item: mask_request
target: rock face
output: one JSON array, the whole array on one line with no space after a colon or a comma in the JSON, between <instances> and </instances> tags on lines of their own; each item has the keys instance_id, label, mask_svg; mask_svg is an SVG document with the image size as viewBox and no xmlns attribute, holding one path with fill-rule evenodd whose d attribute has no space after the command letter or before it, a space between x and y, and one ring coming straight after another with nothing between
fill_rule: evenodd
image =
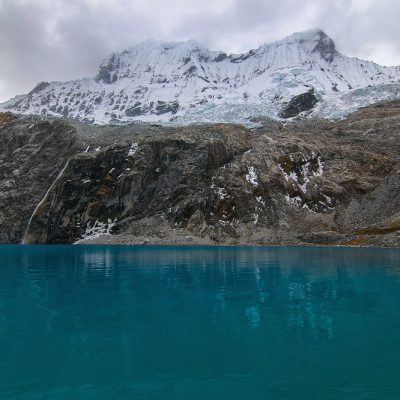
<instances>
[{"instance_id":1,"label":"rock face","mask_svg":"<svg viewBox=\"0 0 400 400\"><path fill-rule=\"evenodd\" d=\"M298 116L299 114L303 112L312 110L315 106L318 101L313 89L307 92L293 97L285 108L280 112L279 116L286 119Z\"/></svg>"},{"instance_id":2,"label":"rock face","mask_svg":"<svg viewBox=\"0 0 400 400\"><path fill-rule=\"evenodd\" d=\"M400 102L389 102L363 109L340 122L322 120L282 123L265 120L261 128L250 130L238 125L222 124L189 126L177 128L135 124L119 127L113 126L95 127L64 120L44 120L0 114L0 240L5 243L46 243L100 242L113 243L185 243L375 245L399 246L400 242L400 129Z\"/></svg>"},{"instance_id":3,"label":"rock face","mask_svg":"<svg viewBox=\"0 0 400 400\"><path fill-rule=\"evenodd\" d=\"M22 122L15 117L9 118L4 123L4 114L0 114L0 221L0 242L5 243L17 243L21 241L26 227L26 223L34 208L42 198L65 161L77 152L74 130L69 124L62 121L42 121L31 119Z\"/></svg>"},{"instance_id":4,"label":"rock face","mask_svg":"<svg viewBox=\"0 0 400 400\"><path fill-rule=\"evenodd\" d=\"M335 42L322 31L319 29L315 36L315 45L312 51L319 53L323 59L329 63L331 63L334 61L335 57L339 55L336 49Z\"/></svg>"},{"instance_id":5,"label":"rock face","mask_svg":"<svg viewBox=\"0 0 400 400\"><path fill-rule=\"evenodd\" d=\"M294 115L298 106L286 110L287 105L302 97L301 104L313 99L309 91L314 92L320 101L314 106L300 107L300 111L311 110L310 115L338 118L361 107L382 100L400 97L400 68L380 66L374 63L344 56L338 52L333 41L319 29L294 34L282 40L261 46L244 54L230 55L220 51L210 51L194 41L175 43L166 43L147 41L119 53L114 53L100 65L98 74L93 78L79 79L67 82L41 82L28 94L10 100L0 107L15 113L66 117L89 123L99 124L122 123L140 121L185 124L203 122L225 122L250 124L249 119L259 116L278 119L280 115Z\"/></svg>"}]
</instances>

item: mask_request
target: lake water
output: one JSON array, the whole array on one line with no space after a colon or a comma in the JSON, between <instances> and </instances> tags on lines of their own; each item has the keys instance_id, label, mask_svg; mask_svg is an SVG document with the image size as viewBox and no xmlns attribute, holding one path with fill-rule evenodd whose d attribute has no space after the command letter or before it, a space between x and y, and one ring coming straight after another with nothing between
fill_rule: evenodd
<instances>
[{"instance_id":1,"label":"lake water","mask_svg":"<svg viewBox=\"0 0 400 400\"><path fill-rule=\"evenodd\" d=\"M162 400L269 399L345 400L360 399L383 400L400 399L400 250L304 248L70 246L0 246L0 398L25 400L104 399Z\"/></svg>"}]
</instances>

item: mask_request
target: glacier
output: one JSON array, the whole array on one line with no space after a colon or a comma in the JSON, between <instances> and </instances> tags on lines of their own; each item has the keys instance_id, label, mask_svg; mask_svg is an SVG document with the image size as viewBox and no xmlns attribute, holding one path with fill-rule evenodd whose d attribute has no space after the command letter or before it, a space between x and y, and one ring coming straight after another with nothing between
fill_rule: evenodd
<instances>
[{"instance_id":1,"label":"glacier","mask_svg":"<svg viewBox=\"0 0 400 400\"><path fill-rule=\"evenodd\" d=\"M292 98L311 91L315 94L317 104L312 109L299 113L300 117L321 117L334 119L341 118L361 107L377 102L400 97L400 67L385 67L373 62L343 55L338 51L332 39L319 29L296 33L282 40L267 44L243 54L227 54L221 51L210 51L194 40L183 42L162 42L149 40L118 53L114 53L102 63L96 76L65 82L41 82L28 94L18 96L0 105L0 110L32 115L66 117L93 124L118 124L138 121L152 123L184 124L207 122L225 122L251 124L259 117L278 119L283 108L288 105Z\"/></svg>"}]
</instances>

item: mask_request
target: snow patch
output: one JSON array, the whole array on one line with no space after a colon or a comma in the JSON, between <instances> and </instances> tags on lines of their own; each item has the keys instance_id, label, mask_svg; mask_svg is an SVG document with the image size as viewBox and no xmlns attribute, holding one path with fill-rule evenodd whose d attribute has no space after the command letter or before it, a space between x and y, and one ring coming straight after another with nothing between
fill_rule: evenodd
<instances>
[{"instance_id":1,"label":"snow patch","mask_svg":"<svg viewBox=\"0 0 400 400\"><path fill-rule=\"evenodd\" d=\"M307 192L307 186L310 182L312 178L322 177L324 173L324 163L319 155L317 158L313 152L311 159L305 159L304 157L298 162L302 165L299 166L297 171L293 169L288 174L280 163L278 167L287 182L291 182L297 184L304 194L308 193ZM290 155L290 158L293 162L293 159ZM315 168L315 163L316 165L316 171Z\"/></svg>"},{"instance_id":2,"label":"snow patch","mask_svg":"<svg viewBox=\"0 0 400 400\"><path fill-rule=\"evenodd\" d=\"M214 193L218 195L218 197L220 200L224 200L227 198L229 198L229 196L225 188L223 187L216 186L214 180L215 182L215 176L214 178L213 176L212 181L210 188L214 191Z\"/></svg>"},{"instance_id":3,"label":"snow patch","mask_svg":"<svg viewBox=\"0 0 400 400\"><path fill-rule=\"evenodd\" d=\"M258 177L256 169L255 170L254 166L250 166L249 168L248 166L248 172L246 175L246 180L250 183L255 187L258 187Z\"/></svg>"},{"instance_id":4,"label":"snow patch","mask_svg":"<svg viewBox=\"0 0 400 400\"><path fill-rule=\"evenodd\" d=\"M134 156L137 152L139 147L139 144L137 143L132 143L128 152L128 155L126 156L130 157Z\"/></svg>"},{"instance_id":5,"label":"snow patch","mask_svg":"<svg viewBox=\"0 0 400 400\"><path fill-rule=\"evenodd\" d=\"M216 193L217 193L220 200L223 200L227 198L228 196L226 189L222 187L218 187Z\"/></svg>"},{"instance_id":6,"label":"snow patch","mask_svg":"<svg viewBox=\"0 0 400 400\"><path fill-rule=\"evenodd\" d=\"M256 196L256 201L264 206L265 206L265 202L263 198L260 196Z\"/></svg>"},{"instance_id":7,"label":"snow patch","mask_svg":"<svg viewBox=\"0 0 400 400\"><path fill-rule=\"evenodd\" d=\"M302 203L302 198L299 196L298 195L294 197L290 197L289 195L286 195L286 202L289 204L295 205L296 207L300 207Z\"/></svg>"},{"instance_id":8,"label":"snow patch","mask_svg":"<svg viewBox=\"0 0 400 400\"><path fill-rule=\"evenodd\" d=\"M258 222L259 218L259 214L257 213L258 214L254 214L254 221L253 222L255 226Z\"/></svg>"},{"instance_id":9,"label":"snow patch","mask_svg":"<svg viewBox=\"0 0 400 400\"><path fill-rule=\"evenodd\" d=\"M290 174L287 174L283 168L281 164L278 164L278 168L279 168L284 177L287 182L291 182L289 181L292 180L298 183L298 179L297 174L293 171L290 172Z\"/></svg>"},{"instance_id":10,"label":"snow patch","mask_svg":"<svg viewBox=\"0 0 400 400\"><path fill-rule=\"evenodd\" d=\"M74 243L77 244L82 243L88 240L94 239L99 237L103 235L110 235L112 229L115 225L117 220L116 217L114 220L108 219L106 223L102 222L98 219L92 224L89 222L87 225L86 230L82 237L77 241Z\"/></svg>"}]
</instances>

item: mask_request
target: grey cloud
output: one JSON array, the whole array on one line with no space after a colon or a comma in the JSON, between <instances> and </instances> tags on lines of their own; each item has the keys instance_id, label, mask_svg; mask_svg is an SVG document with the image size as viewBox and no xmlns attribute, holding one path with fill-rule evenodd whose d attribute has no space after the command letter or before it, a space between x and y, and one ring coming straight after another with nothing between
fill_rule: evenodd
<instances>
[{"instance_id":1,"label":"grey cloud","mask_svg":"<svg viewBox=\"0 0 400 400\"><path fill-rule=\"evenodd\" d=\"M367 58L385 64L400 64L400 24L396 21L400 11L400 3L396 0L371 1L367 0L305 0L301 2L290 0L176 0L155 0L0 0L0 101L30 90L38 82L44 80L62 80L94 75L101 60L113 51L120 50L148 38L163 40L179 40L196 39L212 49L233 52L245 51L267 42L279 39L296 31L317 27L321 27L335 40L340 51L346 54Z\"/></svg>"}]
</instances>

